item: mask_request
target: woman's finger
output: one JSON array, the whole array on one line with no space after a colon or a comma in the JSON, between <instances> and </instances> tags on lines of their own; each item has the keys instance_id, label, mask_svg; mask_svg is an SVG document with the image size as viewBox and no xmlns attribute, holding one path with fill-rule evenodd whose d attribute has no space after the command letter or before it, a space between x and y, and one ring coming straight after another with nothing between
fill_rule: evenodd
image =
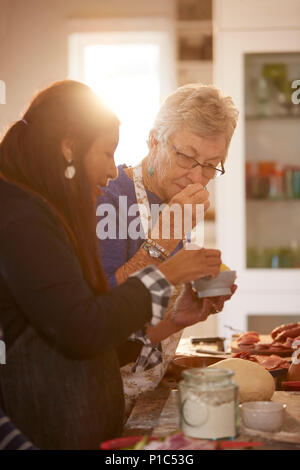
<instances>
[{"instance_id":1,"label":"woman's finger","mask_svg":"<svg viewBox=\"0 0 300 470\"><path fill-rule=\"evenodd\" d=\"M231 289L232 294L235 294L233 293L237 290L238 286L235 284L234 283Z\"/></svg>"},{"instance_id":2,"label":"woman's finger","mask_svg":"<svg viewBox=\"0 0 300 470\"><path fill-rule=\"evenodd\" d=\"M235 292L236 291L238 286L234 284L231 289L231 294L227 296L225 296L225 301L230 300L232 296Z\"/></svg>"},{"instance_id":3,"label":"woman's finger","mask_svg":"<svg viewBox=\"0 0 300 470\"><path fill-rule=\"evenodd\" d=\"M200 196L201 201L209 198L209 193L206 188L204 190L204 186L199 183L192 183L188 185L181 191L176 195L176 199L180 199L184 200L188 199L191 203L191 200L196 199L196 203L198 201Z\"/></svg>"},{"instance_id":4,"label":"woman's finger","mask_svg":"<svg viewBox=\"0 0 300 470\"><path fill-rule=\"evenodd\" d=\"M212 267L216 266L220 266L221 265L221 261L220 258L210 257L206 258L205 259L206 265Z\"/></svg>"},{"instance_id":5,"label":"woman's finger","mask_svg":"<svg viewBox=\"0 0 300 470\"><path fill-rule=\"evenodd\" d=\"M200 308L199 315L199 320L201 321L205 321L208 317L209 316L210 304L209 300L206 298L203 299L202 307Z\"/></svg>"},{"instance_id":6,"label":"woman's finger","mask_svg":"<svg viewBox=\"0 0 300 470\"><path fill-rule=\"evenodd\" d=\"M192 287L191 283L186 283L184 286L184 292L188 292L189 291L194 293L194 289Z\"/></svg>"},{"instance_id":7,"label":"woman's finger","mask_svg":"<svg viewBox=\"0 0 300 470\"><path fill-rule=\"evenodd\" d=\"M216 249L203 249L203 251L206 257L216 257L220 258L221 256L221 251Z\"/></svg>"}]
</instances>

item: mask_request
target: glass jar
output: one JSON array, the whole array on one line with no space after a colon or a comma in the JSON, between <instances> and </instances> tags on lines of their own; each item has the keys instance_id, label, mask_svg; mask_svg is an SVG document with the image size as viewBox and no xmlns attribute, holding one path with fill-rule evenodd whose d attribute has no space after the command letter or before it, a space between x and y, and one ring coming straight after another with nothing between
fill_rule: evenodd
<instances>
[{"instance_id":1,"label":"glass jar","mask_svg":"<svg viewBox=\"0 0 300 470\"><path fill-rule=\"evenodd\" d=\"M184 380L179 383L179 397L180 427L184 434L190 437L208 439L215 439L234 438L238 431L238 405L237 396L238 388L236 384L232 379L234 372L226 369L209 368L187 369L183 373Z\"/></svg>"}]
</instances>

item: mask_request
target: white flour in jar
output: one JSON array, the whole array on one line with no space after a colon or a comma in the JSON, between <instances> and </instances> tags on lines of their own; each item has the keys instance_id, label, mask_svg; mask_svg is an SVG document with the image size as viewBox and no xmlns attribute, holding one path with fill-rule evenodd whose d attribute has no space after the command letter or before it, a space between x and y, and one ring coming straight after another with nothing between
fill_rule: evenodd
<instances>
[{"instance_id":1,"label":"white flour in jar","mask_svg":"<svg viewBox=\"0 0 300 470\"><path fill-rule=\"evenodd\" d=\"M236 433L235 420L235 402L233 401L228 402L215 406L206 403L198 400L191 400L187 399L184 404L183 409L182 431L188 436L197 438L216 439L234 437Z\"/></svg>"}]
</instances>

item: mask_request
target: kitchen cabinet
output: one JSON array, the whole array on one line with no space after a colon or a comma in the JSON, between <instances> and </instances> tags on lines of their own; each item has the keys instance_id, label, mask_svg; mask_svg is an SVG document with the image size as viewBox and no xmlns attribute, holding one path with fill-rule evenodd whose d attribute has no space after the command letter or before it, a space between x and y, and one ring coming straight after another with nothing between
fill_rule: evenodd
<instances>
[{"instance_id":1,"label":"kitchen cabinet","mask_svg":"<svg viewBox=\"0 0 300 470\"><path fill-rule=\"evenodd\" d=\"M286 321L300 320L300 196L297 189L298 170L300 166L300 104L292 104L292 82L300 77L300 1L290 0L285 2L264 0L250 2L239 0L214 0L214 68L215 84L233 99L240 113L238 125L230 147L225 175L216 182L216 225L217 247L222 250L223 261L238 273L238 290L219 317L219 335L229 335L225 324L241 330L255 329L254 318L260 317L261 333L268 333L272 327ZM295 180L289 181L289 173Z\"/></svg>"},{"instance_id":2,"label":"kitchen cabinet","mask_svg":"<svg viewBox=\"0 0 300 470\"><path fill-rule=\"evenodd\" d=\"M176 65L177 67L177 85L181 86L186 84L199 82L207 85L213 83L213 59L212 54L213 50L212 5L212 0L180 0L176 0L175 28L177 57ZM215 248L216 238L215 229L214 182L209 182L210 202L210 207L206 215L205 246L208 248ZM189 329L186 334L190 333Z\"/></svg>"},{"instance_id":3,"label":"kitchen cabinet","mask_svg":"<svg viewBox=\"0 0 300 470\"><path fill-rule=\"evenodd\" d=\"M177 20L176 23L177 49L177 80L179 86L189 83L200 82L206 84L212 83L212 73L213 69L212 60L212 20L195 20L185 21Z\"/></svg>"},{"instance_id":4,"label":"kitchen cabinet","mask_svg":"<svg viewBox=\"0 0 300 470\"><path fill-rule=\"evenodd\" d=\"M212 52L213 48L212 37L212 0L203 0L200 2L197 0L176 0L176 15L175 24L177 44L177 77L178 87L187 83L200 82L206 84L212 83Z\"/></svg>"}]
</instances>

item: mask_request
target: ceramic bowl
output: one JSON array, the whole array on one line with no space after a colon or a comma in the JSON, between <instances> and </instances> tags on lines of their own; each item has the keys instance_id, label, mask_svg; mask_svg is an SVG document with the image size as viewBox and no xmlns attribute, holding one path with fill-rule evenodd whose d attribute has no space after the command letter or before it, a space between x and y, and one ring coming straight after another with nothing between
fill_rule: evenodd
<instances>
[{"instance_id":1,"label":"ceramic bowl","mask_svg":"<svg viewBox=\"0 0 300 470\"><path fill-rule=\"evenodd\" d=\"M193 288L197 291L197 294L199 298L219 296L227 295L231 295L231 288L236 278L236 271L223 271L225 272L220 272L216 278L202 278L195 280L192 284Z\"/></svg>"},{"instance_id":2,"label":"ceramic bowl","mask_svg":"<svg viewBox=\"0 0 300 470\"><path fill-rule=\"evenodd\" d=\"M240 413L244 426L248 428L255 429L268 432L272 432L279 431L282 426L286 407L286 405L281 403L269 401L259 401L255 402L246 402L240 405L239 404Z\"/></svg>"}]
</instances>

